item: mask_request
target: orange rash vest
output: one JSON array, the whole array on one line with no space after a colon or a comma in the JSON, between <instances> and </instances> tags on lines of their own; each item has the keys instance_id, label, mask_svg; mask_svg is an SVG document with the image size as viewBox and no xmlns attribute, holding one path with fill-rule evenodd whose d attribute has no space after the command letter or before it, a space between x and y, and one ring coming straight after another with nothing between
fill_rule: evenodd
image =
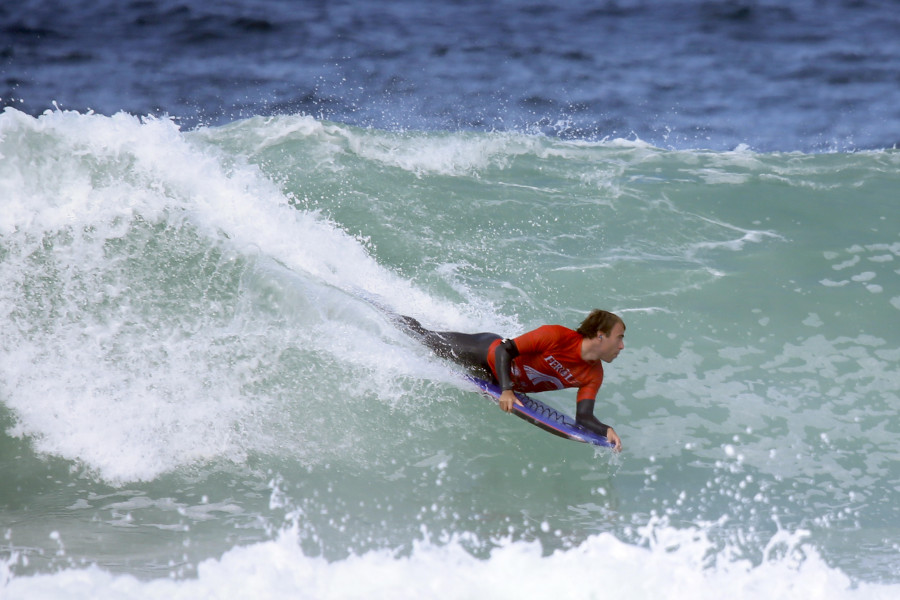
<instances>
[{"instance_id":1,"label":"orange rash vest","mask_svg":"<svg viewBox=\"0 0 900 600\"><path fill-rule=\"evenodd\" d=\"M545 325L513 339L520 353L511 363L511 378L516 391L527 393L547 391L568 388L578 388L577 401L595 398L603 379L603 368L600 361L588 362L581 359L581 348L582 336L575 331L559 325ZM489 348L487 360L496 378L495 351L502 340L496 340Z\"/></svg>"}]
</instances>

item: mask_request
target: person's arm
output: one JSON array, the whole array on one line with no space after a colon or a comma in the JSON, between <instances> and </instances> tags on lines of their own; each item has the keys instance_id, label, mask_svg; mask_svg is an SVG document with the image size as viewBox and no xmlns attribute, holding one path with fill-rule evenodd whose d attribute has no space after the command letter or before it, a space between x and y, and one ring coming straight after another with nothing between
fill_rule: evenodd
<instances>
[{"instance_id":1,"label":"person's arm","mask_svg":"<svg viewBox=\"0 0 900 600\"><path fill-rule=\"evenodd\" d=\"M587 429L605 437L614 445L614 450L617 452L621 451L621 441L614 429L598 420L593 414L595 402L594 398L585 398L577 402L576 415L576 422Z\"/></svg>"},{"instance_id":2,"label":"person's arm","mask_svg":"<svg viewBox=\"0 0 900 600\"><path fill-rule=\"evenodd\" d=\"M511 412L513 408L513 403L521 405L514 393L510 370L513 359L520 355L516 343L510 339L505 339L497 347L495 351L495 369L499 385L503 391L500 396L499 401L500 408L506 412Z\"/></svg>"}]
</instances>

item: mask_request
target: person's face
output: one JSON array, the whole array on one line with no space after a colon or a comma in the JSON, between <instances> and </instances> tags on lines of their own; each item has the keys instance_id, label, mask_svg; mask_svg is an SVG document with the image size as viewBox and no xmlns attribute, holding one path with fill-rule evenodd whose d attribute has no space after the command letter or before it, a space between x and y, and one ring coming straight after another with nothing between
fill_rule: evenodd
<instances>
[{"instance_id":1,"label":"person's face","mask_svg":"<svg viewBox=\"0 0 900 600\"><path fill-rule=\"evenodd\" d=\"M616 323L608 335L601 332L595 338L586 338L583 347L582 356L584 360L591 361L601 360L608 363L613 361L624 348L625 327L620 323Z\"/></svg>"}]
</instances>

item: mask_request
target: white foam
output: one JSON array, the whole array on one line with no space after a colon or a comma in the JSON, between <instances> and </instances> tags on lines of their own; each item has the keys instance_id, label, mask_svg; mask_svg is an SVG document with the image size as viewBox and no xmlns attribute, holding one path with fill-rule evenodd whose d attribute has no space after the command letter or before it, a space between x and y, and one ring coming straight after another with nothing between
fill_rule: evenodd
<instances>
[{"instance_id":1,"label":"white foam","mask_svg":"<svg viewBox=\"0 0 900 600\"><path fill-rule=\"evenodd\" d=\"M41 154L38 161L26 162L27 156L0 172L13 183L0 220L0 232L10 234L25 229L32 232L61 230L68 226L96 227L97 223L119 224L137 210L148 221L168 213L185 214L190 222L213 238L226 234L232 245L242 251L252 247L294 269L340 288L351 282L398 304L421 306L438 314L447 310L407 281L378 265L360 242L320 215L297 210L289 205L288 198L254 166L246 164L225 166L228 161L204 141L204 132L183 134L170 120L140 119L123 113L109 117L68 112L49 112L36 119L9 108L0 118L5 135L19 135L35 146L35 139L49 138L53 152L64 156L52 160ZM97 185L98 173L91 171L92 163L105 161L122 172L109 177L108 185ZM319 123L303 117L296 127L324 129ZM99 233L114 236L114 230ZM91 159L83 163L80 155Z\"/></svg>"},{"instance_id":2,"label":"white foam","mask_svg":"<svg viewBox=\"0 0 900 600\"><path fill-rule=\"evenodd\" d=\"M137 223L162 223L175 231L184 228L206 248L224 249L223 268L234 257L265 257L312 291L310 299L290 297L284 304L302 304L323 323L342 310L353 287L376 293L389 303L426 314L463 316L463 312L429 295L377 263L360 242L323 217L293 208L284 194L253 165L231 164L198 133L182 133L171 120L141 119L121 113L112 117L55 111L34 118L10 109L0 115L0 185L4 194L0 226L7 252L0 266L5 288L0 293L0 317L17 324L0 332L0 386L17 422L10 433L30 438L38 451L78 461L109 481L148 480L181 466L211 460L243 461L251 444L265 444L268 437L264 417L273 399L246 393L261 362L277 362L281 348L325 338L298 321L297 331L272 329L255 310L249 318L218 319L216 306L185 306L171 314L146 314L130 298L150 291L129 289L128 268L117 266L133 257L110 256L108 243L115 245ZM48 273L50 294L31 292L34 256L43 252L41 263ZM370 346L360 356L376 361L388 377L391 364ZM41 302L59 302L55 311L41 310ZM398 358L392 363L402 370L408 361ZM39 326L27 316L41 312ZM108 301L110 308L91 309Z\"/></svg>"},{"instance_id":3,"label":"white foam","mask_svg":"<svg viewBox=\"0 0 900 600\"><path fill-rule=\"evenodd\" d=\"M197 577L183 580L161 579L142 581L130 575L116 575L95 566L27 577L10 577L11 563L0 563L0 592L6 600L70 600L104 598L154 600L221 598L292 598L316 600L366 598L416 599L423 598L597 598L626 597L632 600L667 598L672 600L769 599L855 599L878 600L898 597L900 586L853 581L840 570L829 566L814 548L802 544L804 533L777 532L764 550L761 564L737 557L733 548L717 550L700 529L678 530L664 525L646 529L644 544L628 544L607 533L593 536L577 547L544 556L540 543L503 542L485 559L474 558L459 539L443 544L431 542L417 543L408 557L386 548L332 562L302 554L296 530L285 531L272 541L232 549L218 559L208 559L198 565Z\"/></svg>"},{"instance_id":4,"label":"white foam","mask_svg":"<svg viewBox=\"0 0 900 600\"><path fill-rule=\"evenodd\" d=\"M474 175L480 170L493 166L504 167L512 154L531 148L537 141L526 136L509 134L488 136L467 134L423 136L419 133L413 139L405 138L403 134L391 134L384 132L369 132L354 134L347 130L349 145L354 152L367 159L405 170L420 176L427 174L457 176Z\"/></svg>"},{"instance_id":5,"label":"white foam","mask_svg":"<svg viewBox=\"0 0 900 600\"><path fill-rule=\"evenodd\" d=\"M820 284L826 287L842 287L849 284L851 282L848 280L834 281L828 278L820 280Z\"/></svg>"},{"instance_id":6,"label":"white foam","mask_svg":"<svg viewBox=\"0 0 900 600\"><path fill-rule=\"evenodd\" d=\"M854 266L859 263L861 259L858 254L849 259L839 264L832 265L833 270L842 270Z\"/></svg>"},{"instance_id":7,"label":"white foam","mask_svg":"<svg viewBox=\"0 0 900 600\"><path fill-rule=\"evenodd\" d=\"M737 232L741 236L736 238L726 240L710 242L699 242L692 245L692 247L698 250L709 250L722 248L736 252L742 250L746 243L758 244L767 239L772 239L783 240L781 236L771 231L744 229L721 221L698 215L697 218L711 224L724 230L724 231Z\"/></svg>"},{"instance_id":8,"label":"white foam","mask_svg":"<svg viewBox=\"0 0 900 600\"><path fill-rule=\"evenodd\" d=\"M802 321L803 324L810 327L820 327L825 324L817 313L809 313L808 317Z\"/></svg>"}]
</instances>

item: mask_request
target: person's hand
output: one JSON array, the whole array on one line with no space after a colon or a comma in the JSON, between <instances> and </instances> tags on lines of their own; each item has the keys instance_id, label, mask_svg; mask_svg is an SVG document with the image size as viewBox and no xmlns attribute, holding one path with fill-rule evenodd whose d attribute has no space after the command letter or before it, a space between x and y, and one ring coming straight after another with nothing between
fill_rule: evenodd
<instances>
[{"instance_id":1,"label":"person's hand","mask_svg":"<svg viewBox=\"0 0 900 600\"><path fill-rule=\"evenodd\" d=\"M613 443L614 445L613 449L616 453L621 452L622 448L621 440L612 427L609 427L606 436L609 442Z\"/></svg>"},{"instance_id":2,"label":"person's hand","mask_svg":"<svg viewBox=\"0 0 900 600\"><path fill-rule=\"evenodd\" d=\"M499 403L501 410L502 410L508 413L512 412L514 403L522 407L522 404L516 397L512 390L504 390L499 397Z\"/></svg>"}]
</instances>

